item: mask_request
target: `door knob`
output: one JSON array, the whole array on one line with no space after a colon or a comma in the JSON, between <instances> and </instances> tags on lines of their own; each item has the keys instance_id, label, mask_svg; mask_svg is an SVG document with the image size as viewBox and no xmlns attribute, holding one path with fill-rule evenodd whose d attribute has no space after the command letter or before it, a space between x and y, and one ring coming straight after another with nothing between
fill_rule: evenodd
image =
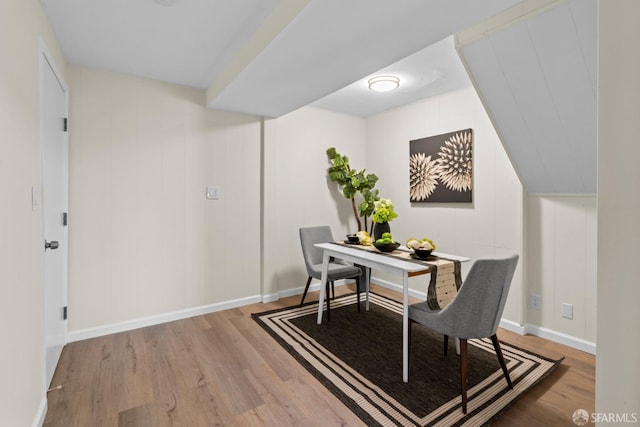
<instances>
[{"instance_id":1,"label":"door knob","mask_svg":"<svg viewBox=\"0 0 640 427\"><path fill-rule=\"evenodd\" d=\"M45 241L45 251L46 249L50 249L54 250L58 248L59 246L59 242L57 241L53 241L49 242Z\"/></svg>"}]
</instances>

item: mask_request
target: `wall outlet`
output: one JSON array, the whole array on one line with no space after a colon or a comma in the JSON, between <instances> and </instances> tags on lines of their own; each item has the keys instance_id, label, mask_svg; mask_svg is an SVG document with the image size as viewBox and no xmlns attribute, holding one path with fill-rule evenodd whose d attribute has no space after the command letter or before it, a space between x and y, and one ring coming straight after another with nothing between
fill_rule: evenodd
<instances>
[{"instance_id":1,"label":"wall outlet","mask_svg":"<svg viewBox=\"0 0 640 427\"><path fill-rule=\"evenodd\" d=\"M531 309L540 311L541 309L541 303L542 305L541 296L539 295L531 294L530 296L530 300L529 305Z\"/></svg>"},{"instance_id":2,"label":"wall outlet","mask_svg":"<svg viewBox=\"0 0 640 427\"><path fill-rule=\"evenodd\" d=\"M573 319L573 305L571 304L566 303L562 303L561 307L561 311L562 317L571 320Z\"/></svg>"},{"instance_id":3,"label":"wall outlet","mask_svg":"<svg viewBox=\"0 0 640 427\"><path fill-rule=\"evenodd\" d=\"M221 190L219 186L208 186L207 189L206 194L206 198L210 200L216 200L220 199L221 195Z\"/></svg>"}]
</instances>

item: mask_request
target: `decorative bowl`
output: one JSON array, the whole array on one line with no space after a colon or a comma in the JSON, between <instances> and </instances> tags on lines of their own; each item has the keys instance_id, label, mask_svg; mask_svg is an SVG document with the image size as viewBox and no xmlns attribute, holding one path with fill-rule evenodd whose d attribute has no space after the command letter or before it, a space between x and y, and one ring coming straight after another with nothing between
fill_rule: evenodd
<instances>
[{"instance_id":1,"label":"decorative bowl","mask_svg":"<svg viewBox=\"0 0 640 427\"><path fill-rule=\"evenodd\" d=\"M397 242L389 243L382 243L384 244L376 243L374 242L373 244L376 248L377 249L382 252L391 252L397 249L400 245L401 244Z\"/></svg>"},{"instance_id":2,"label":"decorative bowl","mask_svg":"<svg viewBox=\"0 0 640 427\"><path fill-rule=\"evenodd\" d=\"M424 259L428 258L431 254L432 253L432 249L414 249L414 253L417 258Z\"/></svg>"},{"instance_id":3,"label":"decorative bowl","mask_svg":"<svg viewBox=\"0 0 640 427\"><path fill-rule=\"evenodd\" d=\"M350 243L359 243L359 239L357 235L355 234L350 234L346 235L347 238Z\"/></svg>"}]
</instances>

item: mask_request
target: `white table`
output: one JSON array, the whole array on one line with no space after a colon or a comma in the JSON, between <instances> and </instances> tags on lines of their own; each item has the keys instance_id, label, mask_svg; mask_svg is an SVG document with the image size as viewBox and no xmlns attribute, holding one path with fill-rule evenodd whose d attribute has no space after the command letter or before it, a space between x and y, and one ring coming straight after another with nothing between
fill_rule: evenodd
<instances>
[{"instance_id":1,"label":"white table","mask_svg":"<svg viewBox=\"0 0 640 427\"><path fill-rule=\"evenodd\" d=\"M403 381L408 383L408 279L413 276L430 273L430 269L427 265L396 258L383 254L331 243L322 243L314 245L323 250L323 264L318 311L317 323L321 325L322 321L328 266L330 257L339 258L357 264L375 269L392 272L402 275L403 281ZM452 260L468 261L469 258L435 252L432 255ZM368 268L364 282L365 282L366 300L366 310L369 310L369 285Z\"/></svg>"}]
</instances>

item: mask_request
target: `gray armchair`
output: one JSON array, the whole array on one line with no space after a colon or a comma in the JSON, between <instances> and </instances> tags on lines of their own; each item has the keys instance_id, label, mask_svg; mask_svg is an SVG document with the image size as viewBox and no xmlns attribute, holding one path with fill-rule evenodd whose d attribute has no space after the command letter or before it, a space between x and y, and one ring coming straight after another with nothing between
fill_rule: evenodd
<instances>
[{"instance_id":1,"label":"gray armchair","mask_svg":"<svg viewBox=\"0 0 640 427\"><path fill-rule=\"evenodd\" d=\"M449 336L459 338L460 343L461 383L462 406L463 414L467 412L467 339L491 337L496 354L509 388L513 386L502 353L496 333L504 308L513 276L518 262L518 254L505 259L485 260L479 260L474 263L457 295L448 306L440 310L431 310L425 302L409 305L408 317L410 321L409 328L409 339L411 332L411 326L416 322L428 327L436 332L444 335L444 354L447 354Z\"/></svg>"},{"instance_id":2,"label":"gray armchair","mask_svg":"<svg viewBox=\"0 0 640 427\"><path fill-rule=\"evenodd\" d=\"M302 250L306 267L308 278L300 305L302 306L310 285L312 278L321 280L323 257L323 251L313 246L318 243L325 243L334 241L333 235L329 226L317 226L315 227L304 227L299 229ZM329 320L330 312L329 283L333 290L334 280L355 278L357 289L357 297L358 301L357 308L360 312L360 278L363 272L361 268L352 265L340 260L335 260L331 259L328 268L328 277L326 290L327 312L327 320Z\"/></svg>"}]
</instances>

